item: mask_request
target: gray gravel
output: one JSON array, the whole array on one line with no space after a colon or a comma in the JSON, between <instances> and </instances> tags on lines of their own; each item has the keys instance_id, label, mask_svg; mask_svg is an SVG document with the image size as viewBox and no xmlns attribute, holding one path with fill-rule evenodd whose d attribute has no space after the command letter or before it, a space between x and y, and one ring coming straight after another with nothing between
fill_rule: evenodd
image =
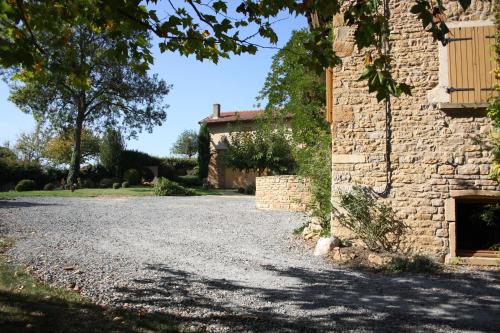
<instances>
[{"instance_id":1,"label":"gray gravel","mask_svg":"<svg viewBox=\"0 0 500 333\"><path fill-rule=\"evenodd\" d=\"M0 200L0 232L16 239L16 246L8 253L14 262L31 267L42 280L65 287L73 283L85 294L100 304L123 306L163 312L189 327L200 328L209 332L293 332L366 331L397 332L405 331L440 332L458 331L477 332L500 332L500 278L497 270L466 270L432 276L378 274L337 267L310 254L300 242L293 239L292 230L304 222L304 216L285 212L256 210L253 197L207 197L79 198L25 198L14 200Z\"/></svg>"}]
</instances>

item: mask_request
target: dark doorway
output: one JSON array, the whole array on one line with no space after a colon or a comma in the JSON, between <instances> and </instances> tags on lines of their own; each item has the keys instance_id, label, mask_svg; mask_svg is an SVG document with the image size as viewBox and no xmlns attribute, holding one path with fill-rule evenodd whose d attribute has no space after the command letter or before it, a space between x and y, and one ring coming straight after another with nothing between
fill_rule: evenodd
<instances>
[{"instance_id":1,"label":"dark doorway","mask_svg":"<svg viewBox=\"0 0 500 333\"><path fill-rule=\"evenodd\" d=\"M478 199L456 200L456 243L458 256L484 256L489 257L496 256L500 250L500 198L482 199Z\"/></svg>"}]
</instances>

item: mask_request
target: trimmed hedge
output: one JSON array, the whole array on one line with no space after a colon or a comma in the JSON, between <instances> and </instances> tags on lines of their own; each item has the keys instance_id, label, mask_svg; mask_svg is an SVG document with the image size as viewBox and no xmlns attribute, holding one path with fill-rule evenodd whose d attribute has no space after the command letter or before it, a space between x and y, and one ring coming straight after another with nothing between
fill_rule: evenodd
<instances>
[{"instance_id":1,"label":"trimmed hedge","mask_svg":"<svg viewBox=\"0 0 500 333\"><path fill-rule=\"evenodd\" d=\"M197 176L185 175L187 176L179 176L177 179L177 180L182 186L193 187L197 186L201 186L203 185L203 181Z\"/></svg>"},{"instance_id":2,"label":"trimmed hedge","mask_svg":"<svg viewBox=\"0 0 500 333\"><path fill-rule=\"evenodd\" d=\"M18 182L15 188L16 191L20 192L27 191L31 191L35 189L35 183L33 180L29 179L25 179Z\"/></svg>"}]
</instances>

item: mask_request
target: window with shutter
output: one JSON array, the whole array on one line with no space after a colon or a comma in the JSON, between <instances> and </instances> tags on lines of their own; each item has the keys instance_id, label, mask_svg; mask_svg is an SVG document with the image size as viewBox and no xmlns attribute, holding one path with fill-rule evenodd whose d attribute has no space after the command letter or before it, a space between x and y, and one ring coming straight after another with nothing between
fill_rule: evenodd
<instances>
[{"instance_id":1,"label":"window with shutter","mask_svg":"<svg viewBox=\"0 0 500 333\"><path fill-rule=\"evenodd\" d=\"M461 27L450 29L448 41L448 52L449 84L448 91L451 103L469 103L474 104L485 103L492 94L496 93L494 88L495 82L494 70L496 65L492 47L496 30L495 26L480 26L476 27Z\"/></svg>"}]
</instances>

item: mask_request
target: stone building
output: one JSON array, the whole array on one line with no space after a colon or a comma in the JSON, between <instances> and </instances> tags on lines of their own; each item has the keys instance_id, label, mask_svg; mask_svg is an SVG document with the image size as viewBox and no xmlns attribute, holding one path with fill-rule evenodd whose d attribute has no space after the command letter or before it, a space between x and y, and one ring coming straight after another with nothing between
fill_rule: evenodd
<instances>
[{"instance_id":1,"label":"stone building","mask_svg":"<svg viewBox=\"0 0 500 333\"><path fill-rule=\"evenodd\" d=\"M348 189L355 183L370 187L380 195L380 199L392 207L397 217L409 226L405 234L404 247L411 253L427 254L441 261L449 261L458 256L465 262L493 264L496 253L489 248L481 248L481 239L492 237L500 243L498 232L495 236L471 226L471 206L499 202L500 189L497 182L489 178L492 156L488 146L492 128L490 120L486 116L487 99L494 93L495 78L492 71L495 67L491 46L495 32L493 1L474 1L465 13L459 6L458 1L444 1L447 8L448 44L444 47L422 28L422 22L409 10L415 1L388 0L391 30L390 53L393 60L392 69L395 80L412 85L412 96L393 97L388 105L377 101L374 95L369 93L365 82L357 81L364 67L364 55L354 47L352 28L346 27L340 17L334 17L335 49L343 62L333 69L329 85L332 89L329 102L333 144L332 178L333 200L335 204L337 191ZM353 236L333 218L332 233L343 237Z\"/></svg>"},{"instance_id":2,"label":"stone building","mask_svg":"<svg viewBox=\"0 0 500 333\"><path fill-rule=\"evenodd\" d=\"M211 157L209 167L208 182L218 188L233 188L244 187L250 184L255 184L256 173L252 172L247 172L235 170L226 166L224 162L224 153L227 148L224 142L224 138L230 138L230 131L255 131L256 125L256 120L263 110L221 112L221 108L220 104L214 104L212 115L201 120L199 124L206 124L210 133L211 145Z\"/></svg>"}]
</instances>

